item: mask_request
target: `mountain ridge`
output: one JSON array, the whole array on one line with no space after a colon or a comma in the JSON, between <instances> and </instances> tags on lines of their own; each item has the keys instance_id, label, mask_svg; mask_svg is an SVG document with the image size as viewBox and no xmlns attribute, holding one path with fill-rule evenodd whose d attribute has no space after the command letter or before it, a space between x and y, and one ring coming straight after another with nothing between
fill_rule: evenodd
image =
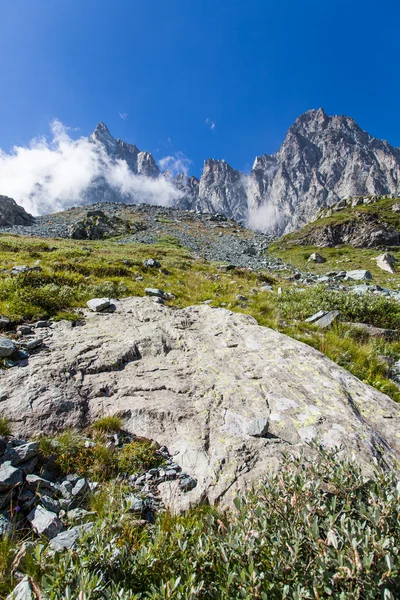
<instances>
[{"instance_id":1,"label":"mountain ridge","mask_svg":"<svg viewBox=\"0 0 400 600\"><path fill-rule=\"evenodd\" d=\"M118 159L125 160L133 173L153 178L166 177L178 192L174 205L179 208L221 213L229 217L245 223L255 229L267 231L279 235L295 230L311 220L320 209L328 207L345 197L356 195L393 194L400 193L400 150L390 145L387 141L372 137L369 133L360 128L354 119L345 115L328 116L323 108L310 110L299 116L289 128L281 146L275 153L256 156L250 175L233 168L227 161L213 158L205 159L202 175L198 178L181 173L174 177L170 172L161 172L151 153L141 151L134 145L113 138L105 124L100 122L91 136L92 140L100 143L108 154Z\"/></svg>"}]
</instances>

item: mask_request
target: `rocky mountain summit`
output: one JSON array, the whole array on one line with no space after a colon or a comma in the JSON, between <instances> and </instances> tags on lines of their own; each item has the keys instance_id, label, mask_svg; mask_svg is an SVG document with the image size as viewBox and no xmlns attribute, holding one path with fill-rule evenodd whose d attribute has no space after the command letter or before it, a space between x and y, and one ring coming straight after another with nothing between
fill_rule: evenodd
<instances>
[{"instance_id":1,"label":"rocky mountain summit","mask_svg":"<svg viewBox=\"0 0 400 600\"><path fill-rule=\"evenodd\" d=\"M173 178L169 172L161 174L151 154L139 151L137 147L113 138L104 123L99 123L90 139L95 143L100 144L111 157L125 161L133 173L152 178L167 177L178 191L174 204L180 208L200 210L204 212L217 212L249 224L252 228L271 232L279 235L296 229L310 221L321 208L329 207L347 196L400 193L400 150L390 146L387 142L374 138L360 128L352 118L344 116L328 117L322 109L309 111L298 118L290 128L281 147L275 154L256 157L251 171L248 175L234 169L223 160L210 159L204 161L204 168L200 180L181 174ZM109 200L114 201L125 200L103 181L98 181L88 191L85 201Z\"/></svg>"},{"instance_id":2,"label":"rocky mountain summit","mask_svg":"<svg viewBox=\"0 0 400 600\"><path fill-rule=\"evenodd\" d=\"M400 458L399 428L400 406L383 394L366 385L314 349L277 332L258 325L253 317L203 305L175 310L157 303L151 298L130 297L114 303L114 312L86 312L80 327L63 321L46 328L42 347L29 358L24 368L9 369L2 374L1 402L3 415L9 418L16 434L31 435L41 432L53 432L68 426L82 428L103 414L115 414L122 418L126 430L141 436L150 437L167 446L177 463L197 480L197 486L182 498L178 489L169 487L163 490L162 496L166 504L203 500L230 502L238 491L278 466L282 451L295 451L312 441L319 441L327 447L341 446L346 454L356 453L358 461L368 467L374 458L384 465L390 465Z\"/></svg>"},{"instance_id":3,"label":"rocky mountain summit","mask_svg":"<svg viewBox=\"0 0 400 600\"><path fill-rule=\"evenodd\" d=\"M24 208L18 205L13 199L6 196L0 196L0 227L24 226L28 226L32 224L34 220L32 216L26 212Z\"/></svg>"}]
</instances>

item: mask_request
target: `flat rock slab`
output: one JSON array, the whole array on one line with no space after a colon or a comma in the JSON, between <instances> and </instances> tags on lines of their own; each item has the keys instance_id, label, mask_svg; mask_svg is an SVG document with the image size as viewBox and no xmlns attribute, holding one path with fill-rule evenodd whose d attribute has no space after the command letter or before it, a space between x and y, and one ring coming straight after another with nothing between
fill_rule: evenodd
<instances>
[{"instance_id":1,"label":"flat rock slab","mask_svg":"<svg viewBox=\"0 0 400 600\"><path fill-rule=\"evenodd\" d=\"M55 431L60 428L85 426L103 414L119 414L130 432L152 438L167 446L184 471L198 482L183 500L206 498L212 503L218 501L229 503L237 491L250 483L259 481L267 471L278 468L283 451L297 451L316 438L329 447L343 445L343 453L356 455L359 462L369 468L375 458L390 465L400 458L400 406L385 395L363 383L315 349L273 330L261 326L250 316L204 305L178 310L155 304L151 298L132 297L117 303L114 314L98 314L87 310L85 324L74 328L70 322L56 322L47 341L50 355L39 353L29 358L27 367L7 370L3 375L1 397L1 413L10 419L16 436ZM249 435L256 422L260 436Z\"/></svg>"}]
</instances>

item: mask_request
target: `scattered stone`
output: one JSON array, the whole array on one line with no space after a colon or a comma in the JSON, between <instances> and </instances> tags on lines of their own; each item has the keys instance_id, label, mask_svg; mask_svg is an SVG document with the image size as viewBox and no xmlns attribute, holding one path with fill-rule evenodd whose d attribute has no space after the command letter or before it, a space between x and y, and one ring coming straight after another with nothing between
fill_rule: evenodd
<instances>
[{"instance_id":1,"label":"scattered stone","mask_svg":"<svg viewBox=\"0 0 400 600\"><path fill-rule=\"evenodd\" d=\"M190 491L196 487L197 486L197 482L194 478L190 477L186 477L182 478L179 483L179 487L185 492Z\"/></svg>"},{"instance_id":2,"label":"scattered stone","mask_svg":"<svg viewBox=\"0 0 400 600\"><path fill-rule=\"evenodd\" d=\"M254 437L264 437L268 433L269 419L261 417L263 418L256 418L250 421L247 427L247 435Z\"/></svg>"},{"instance_id":3,"label":"scattered stone","mask_svg":"<svg viewBox=\"0 0 400 600\"><path fill-rule=\"evenodd\" d=\"M25 576L19 584L13 590L10 595L8 595L6 600L35 600L37 595L34 595L30 582L29 577Z\"/></svg>"},{"instance_id":4,"label":"scattered stone","mask_svg":"<svg viewBox=\"0 0 400 600\"><path fill-rule=\"evenodd\" d=\"M70 529L63 531L59 533L54 537L50 541L50 546L53 551L59 552L72 549L76 544L77 540L84 534L89 532L93 527L93 523L85 523L87 524L78 525Z\"/></svg>"},{"instance_id":5,"label":"scattered stone","mask_svg":"<svg viewBox=\"0 0 400 600\"><path fill-rule=\"evenodd\" d=\"M267 285L263 285L260 287L260 291L270 292L274 290L273 289L271 285L265 284Z\"/></svg>"},{"instance_id":6,"label":"scattered stone","mask_svg":"<svg viewBox=\"0 0 400 600\"><path fill-rule=\"evenodd\" d=\"M22 472L18 469L12 466L10 462L4 462L0 467L0 492L7 491L23 483L23 476Z\"/></svg>"},{"instance_id":7,"label":"scattered stone","mask_svg":"<svg viewBox=\"0 0 400 600\"><path fill-rule=\"evenodd\" d=\"M340 313L338 310L334 310L328 312L323 316L314 322L314 325L321 328L326 328L328 327L336 320Z\"/></svg>"},{"instance_id":8,"label":"scattered stone","mask_svg":"<svg viewBox=\"0 0 400 600\"><path fill-rule=\"evenodd\" d=\"M31 491L38 492L44 490L56 492L56 486L51 482L37 475L33 474L27 474L25 481L27 486Z\"/></svg>"},{"instance_id":9,"label":"scattered stone","mask_svg":"<svg viewBox=\"0 0 400 600\"><path fill-rule=\"evenodd\" d=\"M27 516L27 518L36 534L45 536L51 539L58 535L64 528L63 524L56 514L39 505Z\"/></svg>"},{"instance_id":10,"label":"scattered stone","mask_svg":"<svg viewBox=\"0 0 400 600\"><path fill-rule=\"evenodd\" d=\"M111 301L109 298L94 298L96 299L92 299L87 302L87 306L91 311L96 312L100 312L110 307Z\"/></svg>"},{"instance_id":11,"label":"scattered stone","mask_svg":"<svg viewBox=\"0 0 400 600\"><path fill-rule=\"evenodd\" d=\"M38 457L34 457L32 458L26 462L18 464L18 468L21 470L24 475L26 475L34 473L36 467L38 462Z\"/></svg>"},{"instance_id":12,"label":"scattered stone","mask_svg":"<svg viewBox=\"0 0 400 600\"><path fill-rule=\"evenodd\" d=\"M321 264L326 262L326 260L322 255L317 252L315 252L310 255L308 259L308 262L313 262Z\"/></svg>"},{"instance_id":13,"label":"scattered stone","mask_svg":"<svg viewBox=\"0 0 400 600\"><path fill-rule=\"evenodd\" d=\"M71 494L73 498L77 499L81 499L85 497L89 492L90 488L87 481L83 478L80 478L75 484L72 490Z\"/></svg>"},{"instance_id":14,"label":"scattered stone","mask_svg":"<svg viewBox=\"0 0 400 600\"><path fill-rule=\"evenodd\" d=\"M6 337L0 337L0 358L5 358L10 356L15 352L16 348L15 344L13 341Z\"/></svg>"},{"instance_id":15,"label":"scattered stone","mask_svg":"<svg viewBox=\"0 0 400 600\"><path fill-rule=\"evenodd\" d=\"M56 500L46 495L42 495L44 496L40 496L40 500L44 507L49 511L57 514L61 511L61 507L60 503Z\"/></svg>"},{"instance_id":16,"label":"scattered stone","mask_svg":"<svg viewBox=\"0 0 400 600\"><path fill-rule=\"evenodd\" d=\"M26 325L19 325L16 330L19 335L29 335L33 333L33 331L31 327Z\"/></svg>"},{"instance_id":17,"label":"scattered stone","mask_svg":"<svg viewBox=\"0 0 400 600\"><path fill-rule=\"evenodd\" d=\"M8 318L1 316L0 317L0 331L3 330L7 329L10 323L10 321Z\"/></svg>"},{"instance_id":18,"label":"scattered stone","mask_svg":"<svg viewBox=\"0 0 400 600\"><path fill-rule=\"evenodd\" d=\"M132 494L132 495L127 496L126 501L128 505L128 509L130 512L134 512L141 513L144 511L145 507L145 503L142 499L137 496Z\"/></svg>"},{"instance_id":19,"label":"scattered stone","mask_svg":"<svg viewBox=\"0 0 400 600\"><path fill-rule=\"evenodd\" d=\"M359 281L366 280L370 280L373 278L371 273L367 270L355 270L351 271L347 271L346 274L346 279L349 280L361 280Z\"/></svg>"},{"instance_id":20,"label":"scattered stone","mask_svg":"<svg viewBox=\"0 0 400 600\"><path fill-rule=\"evenodd\" d=\"M159 268L161 267L161 263L158 261L154 259L151 258L149 259L144 260L144 266L148 268Z\"/></svg>"},{"instance_id":21,"label":"scattered stone","mask_svg":"<svg viewBox=\"0 0 400 600\"><path fill-rule=\"evenodd\" d=\"M163 300L167 300L168 298L168 294L161 290L156 288L145 288L145 293L147 296L160 298Z\"/></svg>"},{"instance_id":22,"label":"scattered stone","mask_svg":"<svg viewBox=\"0 0 400 600\"><path fill-rule=\"evenodd\" d=\"M398 202L392 205L392 211L395 212L400 212L400 202Z\"/></svg>"},{"instance_id":23,"label":"scattered stone","mask_svg":"<svg viewBox=\"0 0 400 600\"><path fill-rule=\"evenodd\" d=\"M47 328L51 326L51 323L48 321L42 320L35 323L35 328Z\"/></svg>"},{"instance_id":24,"label":"scattered stone","mask_svg":"<svg viewBox=\"0 0 400 600\"><path fill-rule=\"evenodd\" d=\"M82 508L75 508L73 509L68 511L67 515L68 521L83 521L97 514L93 511L89 511Z\"/></svg>"},{"instance_id":25,"label":"scattered stone","mask_svg":"<svg viewBox=\"0 0 400 600\"><path fill-rule=\"evenodd\" d=\"M391 341L399 339L399 333L397 330L380 328L369 325L364 323L360 323L344 322L343 325L350 326L361 331L365 332L369 336L375 338L381 338L387 341Z\"/></svg>"},{"instance_id":26,"label":"scattered stone","mask_svg":"<svg viewBox=\"0 0 400 600\"><path fill-rule=\"evenodd\" d=\"M20 266L16 266L12 267L11 272L12 275L16 275L26 273L30 271L31 269L29 266L25 265L18 265Z\"/></svg>"},{"instance_id":27,"label":"scattered stone","mask_svg":"<svg viewBox=\"0 0 400 600\"><path fill-rule=\"evenodd\" d=\"M39 442L30 442L10 449L7 451L4 457L5 460L10 462L12 466L15 466L25 462L32 458L37 456L39 447Z\"/></svg>"},{"instance_id":28,"label":"scattered stone","mask_svg":"<svg viewBox=\"0 0 400 600\"><path fill-rule=\"evenodd\" d=\"M309 323L313 323L327 314L327 311L321 310L319 311L313 315L305 319L305 322Z\"/></svg>"},{"instance_id":29,"label":"scattered stone","mask_svg":"<svg viewBox=\"0 0 400 600\"><path fill-rule=\"evenodd\" d=\"M41 338L34 338L34 339L27 341L26 344L25 344L28 351L32 351L32 350L36 349L42 345L43 341L43 339Z\"/></svg>"},{"instance_id":30,"label":"scattered stone","mask_svg":"<svg viewBox=\"0 0 400 600\"><path fill-rule=\"evenodd\" d=\"M391 254L389 253L385 253L377 257L376 262L377 260L377 265L379 268L392 274L396 273L395 266L394 266L396 261L395 257Z\"/></svg>"}]
</instances>

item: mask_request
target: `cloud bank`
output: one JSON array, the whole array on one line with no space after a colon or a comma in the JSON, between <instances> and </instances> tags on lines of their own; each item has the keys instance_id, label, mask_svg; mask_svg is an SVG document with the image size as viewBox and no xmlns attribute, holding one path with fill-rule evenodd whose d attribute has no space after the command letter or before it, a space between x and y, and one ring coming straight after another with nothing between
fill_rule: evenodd
<instances>
[{"instance_id":1,"label":"cloud bank","mask_svg":"<svg viewBox=\"0 0 400 600\"><path fill-rule=\"evenodd\" d=\"M160 167L162 171L168 170L174 177L179 174L182 173L188 177L190 167L192 163L192 161L186 157L183 153L179 151L172 156L167 156L163 158L158 161Z\"/></svg>"},{"instance_id":2,"label":"cloud bank","mask_svg":"<svg viewBox=\"0 0 400 600\"><path fill-rule=\"evenodd\" d=\"M129 169L126 161L111 159L100 144L83 137L73 140L68 133L68 128L58 121L51 123L51 140L44 137L33 139L26 147L16 146L8 153L0 151L0 195L10 196L30 213L37 215L64 210L77 205L88 203L91 186L104 183L123 196L126 202L158 204L165 206L171 205L183 195L164 177L150 178L132 173Z\"/></svg>"}]
</instances>

